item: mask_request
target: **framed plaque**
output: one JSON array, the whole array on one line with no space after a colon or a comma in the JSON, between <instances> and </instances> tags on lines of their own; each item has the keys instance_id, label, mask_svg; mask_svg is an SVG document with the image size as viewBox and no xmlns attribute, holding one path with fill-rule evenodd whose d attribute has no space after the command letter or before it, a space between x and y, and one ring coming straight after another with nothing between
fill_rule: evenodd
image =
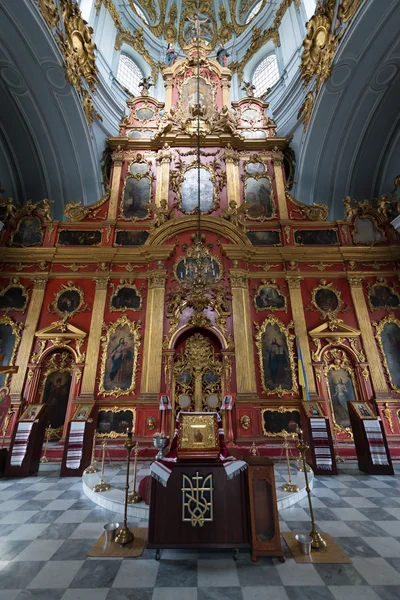
<instances>
[{"instance_id":1,"label":"framed plaque","mask_svg":"<svg viewBox=\"0 0 400 600\"><path fill-rule=\"evenodd\" d=\"M178 446L177 453L178 459L217 459L220 453L220 448L218 434L217 413L211 413L181 412L179 417L178 440Z\"/></svg>"}]
</instances>

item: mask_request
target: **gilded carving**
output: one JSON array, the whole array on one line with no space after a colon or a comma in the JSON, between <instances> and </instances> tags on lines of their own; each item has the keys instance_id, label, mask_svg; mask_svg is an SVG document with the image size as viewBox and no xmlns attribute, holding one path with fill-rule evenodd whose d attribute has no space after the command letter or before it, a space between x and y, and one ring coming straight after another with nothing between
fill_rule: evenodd
<instances>
[{"instance_id":1,"label":"gilded carving","mask_svg":"<svg viewBox=\"0 0 400 600\"><path fill-rule=\"evenodd\" d=\"M111 282L111 285L113 292L110 297L110 301L109 308L110 312L140 311L142 308L142 295L134 283L133 283L128 280L120 280L120 284L116 286Z\"/></svg>"},{"instance_id":2,"label":"gilded carving","mask_svg":"<svg viewBox=\"0 0 400 600\"><path fill-rule=\"evenodd\" d=\"M4 312L12 311L25 312L29 299L29 295L27 289L23 286L18 278L12 278L7 286L0 289L0 310Z\"/></svg>"},{"instance_id":3,"label":"gilded carving","mask_svg":"<svg viewBox=\"0 0 400 600\"><path fill-rule=\"evenodd\" d=\"M303 42L303 51L301 65L301 76L307 86L315 75L316 77L316 91L330 77L331 71L331 65L338 43L337 37L331 33L332 25L332 11L329 6L318 4L315 12L307 24L307 32L306 37Z\"/></svg>"},{"instance_id":4,"label":"gilded carving","mask_svg":"<svg viewBox=\"0 0 400 600\"><path fill-rule=\"evenodd\" d=\"M293 407L285 407L281 406L277 408L269 408L261 409L261 422L264 436L269 437L281 437L296 436L295 431L297 426L300 426L300 409ZM272 417L273 412L275 414L272 423L270 421L270 428L267 430L267 424L268 416ZM274 428L274 432L270 430Z\"/></svg>"},{"instance_id":5,"label":"gilded carving","mask_svg":"<svg viewBox=\"0 0 400 600\"><path fill-rule=\"evenodd\" d=\"M73 281L69 281L65 284L62 284L59 290L54 295L54 299L52 304L48 306L48 311L55 313L64 320L71 317L77 313L89 310L88 306L84 301L84 294L82 289L75 285Z\"/></svg>"},{"instance_id":6,"label":"gilded carving","mask_svg":"<svg viewBox=\"0 0 400 600\"><path fill-rule=\"evenodd\" d=\"M249 416L247 415L242 415L240 422L241 428L246 431L250 428L251 422L251 420Z\"/></svg>"},{"instance_id":7,"label":"gilded carving","mask_svg":"<svg viewBox=\"0 0 400 600\"><path fill-rule=\"evenodd\" d=\"M106 438L110 439L114 439L127 437L127 431L129 430L133 432L135 430L136 422L136 408L129 406L120 406L108 407L99 406L96 437L102 439ZM126 414L130 412L130 416Z\"/></svg>"},{"instance_id":8,"label":"gilded carving","mask_svg":"<svg viewBox=\"0 0 400 600\"><path fill-rule=\"evenodd\" d=\"M275 280L268 281L263 279L260 286L254 290L254 306L256 311L259 312L264 310L281 311L287 312L287 300L280 287Z\"/></svg>"},{"instance_id":9,"label":"gilded carving","mask_svg":"<svg viewBox=\"0 0 400 600\"><path fill-rule=\"evenodd\" d=\"M377 277L376 282L372 284L367 284L367 297L369 306L372 311L384 308L389 309L400 309L400 294L395 290L395 286L390 286L387 282L386 278L382 277Z\"/></svg>"},{"instance_id":10,"label":"gilded carving","mask_svg":"<svg viewBox=\"0 0 400 600\"><path fill-rule=\"evenodd\" d=\"M247 229L245 218L246 214L248 210L248 206L244 205L238 207L235 200L230 200L228 206L228 207L223 208L221 214L222 218L228 221L235 227L239 229L246 233Z\"/></svg>"},{"instance_id":11,"label":"gilded carving","mask_svg":"<svg viewBox=\"0 0 400 600\"><path fill-rule=\"evenodd\" d=\"M391 432L394 433L393 417L391 409L389 408L389 404L386 402L383 409L382 408L382 413L387 421Z\"/></svg>"},{"instance_id":12,"label":"gilded carving","mask_svg":"<svg viewBox=\"0 0 400 600\"><path fill-rule=\"evenodd\" d=\"M138 355L141 342L141 337L140 333L141 321L134 322L129 319L125 314L116 321L108 326L104 325L106 331L105 335L101 337L102 353L100 373L99 394L107 396L118 396L133 394L135 389L138 366Z\"/></svg>"},{"instance_id":13,"label":"gilded carving","mask_svg":"<svg viewBox=\"0 0 400 600\"><path fill-rule=\"evenodd\" d=\"M376 332L376 337L390 385L395 392L400 393L400 321L392 313L378 323L374 323Z\"/></svg>"},{"instance_id":14,"label":"gilded carving","mask_svg":"<svg viewBox=\"0 0 400 600\"><path fill-rule=\"evenodd\" d=\"M24 326L20 323L16 323L13 319L6 315L0 316L0 364L7 366L13 366L15 363L16 354L21 340L21 333ZM4 385L8 385L11 375L12 374L2 374L0 377L0 387Z\"/></svg>"},{"instance_id":15,"label":"gilded carving","mask_svg":"<svg viewBox=\"0 0 400 600\"><path fill-rule=\"evenodd\" d=\"M333 286L333 283L328 283L325 279L321 279L319 285L312 289L312 303L315 308L320 311L323 319L329 318L330 319L336 319L339 312L343 311L343 302L341 298L341 292Z\"/></svg>"},{"instance_id":16,"label":"gilded carving","mask_svg":"<svg viewBox=\"0 0 400 600\"><path fill-rule=\"evenodd\" d=\"M255 323L256 331L255 340L259 361L262 389L268 395L277 395L279 398L286 394L294 394L298 392L295 361L294 357L293 344L295 336L289 332L293 327L293 322L286 326L273 315L271 315L260 325Z\"/></svg>"},{"instance_id":17,"label":"gilded carving","mask_svg":"<svg viewBox=\"0 0 400 600\"><path fill-rule=\"evenodd\" d=\"M306 94L305 99L303 103L298 112L297 117L299 120L302 116L302 120L305 130L307 129L311 116L313 108L314 102L314 95L312 91L311 91Z\"/></svg>"},{"instance_id":18,"label":"gilded carving","mask_svg":"<svg viewBox=\"0 0 400 600\"><path fill-rule=\"evenodd\" d=\"M66 218L69 222L76 222L81 221L88 217L88 218L93 219L99 219L98 215L102 206L109 200L110 196L110 190L108 187L105 194L96 202L88 206L83 206L81 202L72 202L67 204L64 209L64 214Z\"/></svg>"},{"instance_id":19,"label":"gilded carving","mask_svg":"<svg viewBox=\"0 0 400 600\"><path fill-rule=\"evenodd\" d=\"M296 199L286 190L286 198L293 204L300 209L300 213L304 219L314 221L326 221L328 217L329 213L329 209L327 205L320 203L312 203L311 205L307 205L302 203Z\"/></svg>"},{"instance_id":20,"label":"gilded carving","mask_svg":"<svg viewBox=\"0 0 400 600\"><path fill-rule=\"evenodd\" d=\"M358 9L362 5L363 0L342 0L340 6L339 4L337 16L339 21L345 23L352 19Z\"/></svg>"}]
</instances>

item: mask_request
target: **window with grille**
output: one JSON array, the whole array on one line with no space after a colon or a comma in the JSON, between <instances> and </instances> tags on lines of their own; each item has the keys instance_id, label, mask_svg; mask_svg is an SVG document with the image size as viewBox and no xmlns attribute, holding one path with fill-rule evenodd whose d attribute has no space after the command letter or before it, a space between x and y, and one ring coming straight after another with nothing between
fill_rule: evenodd
<instances>
[{"instance_id":1,"label":"window with grille","mask_svg":"<svg viewBox=\"0 0 400 600\"><path fill-rule=\"evenodd\" d=\"M117 79L121 85L129 90L133 95L137 96L141 95L139 87L139 82L143 79L143 74L133 60L128 57L127 55L121 54L119 61L117 75Z\"/></svg>"},{"instance_id":2,"label":"window with grille","mask_svg":"<svg viewBox=\"0 0 400 600\"><path fill-rule=\"evenodd\" d=\"M255 96L260 97L267 93L268 89L272 88L279 78L279 73L276 56L272 54L268 56L258 65L253 74L252 82L255 87Z\"/></svg>"}]
</instances>

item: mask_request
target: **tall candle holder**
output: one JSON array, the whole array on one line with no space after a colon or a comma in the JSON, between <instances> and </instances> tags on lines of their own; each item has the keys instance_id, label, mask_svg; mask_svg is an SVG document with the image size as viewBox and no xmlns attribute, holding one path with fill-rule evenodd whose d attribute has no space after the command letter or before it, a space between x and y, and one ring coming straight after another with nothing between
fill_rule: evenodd
<instances>
[{"instance_id":1,"label":"tall candle holder","mask_svg":"<svg viewBox=\"0 0 400 600\"><path fill-rule=\"evenodd\" d=\"M334 439L336 456L335 457L336 462L339 463L343 463L345 462L345 458L344 458L339 455L339 451L337 435L337 431L334 425L333 429Z\"/></svg>"},{"instance_id":2,"label":"tall candle holder","mask_svg":"<svg viewBox=\"0 0 400 600\"><path fill-rule=\"evenodd\" d=\"M311 544L312 548L319 549L326 547L327 543L326 542L316 528L311 498L311 492L309 487L308 474L306 467L306 452L309 447L307 443L304 440L302 434L302 430L298 427L296 431L298 438L297 447L301 454L303 463L305 480L306 486L306 490L308 498L311 521L312 525L312 529L310 533L312 540Z\"/></svg>"},{"instance_id":3,"label":"tall candle holder","mask_svg":"<svg viewBox=\"0 0 400 600\"><path fill-rule=\"evenodd\" d=\"M127 509L128 501L129 481L130 459L131 452L133 445L132 435L132 431L128 431L128 437L124 445L127 451L127 471L126 476L125 495L124 518L124 522L122 528L118 532L115 537L114 541L122 546L127 544L133 541L134 537L133 532L128 528L127 523Z\"/></svg>"},{"instance_id":4,"label":"tall candle holder","mask_svg":"<svg viewBox=\"0 0 400 600\"><path fill-rule=\"evenodd\" d=\"M97 473L99 469L97 467L97 460L95 456L96 446L96 431L93 436L93 442L92 449L91 462L89 466L84 470L83 474L92 474Z\"/></svg>"},{"instance_id":5,"label":"tall candle holder","mask_svg":"<svg viewBox=\"0 0 400 600\"><path fill-rule=\"evenodd\" d=\"M294 493L301 491L298 485L292 482L291 475L290 463L289 458L289 446L288 441L286 436L285 434L284 441L284 447L286 451L286 458L288 474L288 481L284 483L281 487L282 491Z\"/></svg>"},{"instance_id":6,"label":"tall candle holder","mask_svg":"<svg viewBox=\"0 0 400 600\"><path fill-rule=\"evenodd\" d=\"M97 492L101 492L108 491L112 486L104 481L105 454L106 450L107 442L103 440L102 445L102 458L101 473L101 477L100 482L93 487L93 491L99 493Z\"/></svg>"},{"instance_id":7,"label":"tall candle holder","mask_svg":"<svg viewBox=\"0 0 400 600\"><path fill-rule=\"evenodd\" d=\"M136 486L137 466L137 462L139 451L139 446L138 441L135 446L134 453L134 463L133 486L133 490L130 494L129 492L127 502L129 504L133 504L138 503L142 501L142 499L138 492L136 492Z\"/></svg>"},{"instance_id":8,"label":"tall candle holder","mask_svg":"<svg viewBox=\"0 0 400 600\"><path fill-rule=\"evenodd\" d=\"M45 432L45 446L43 455L40 460L40 463L48 463L49 461L48 457L47 459L47 454L48 444L51 432L51 425L49 424Z\"/></svg>"}]
</instances>

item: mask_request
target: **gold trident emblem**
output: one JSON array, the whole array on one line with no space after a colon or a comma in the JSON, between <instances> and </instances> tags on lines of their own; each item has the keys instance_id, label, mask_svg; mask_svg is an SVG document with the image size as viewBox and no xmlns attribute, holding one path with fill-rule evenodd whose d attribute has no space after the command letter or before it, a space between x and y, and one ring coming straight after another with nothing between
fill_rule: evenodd
<instances>
[{"instance_id":1,"label":"gold trident emblem","mask_svg":"<svg viewBox=\"0 0 400 600\"><path fill-rule=\"evenodd\" d=\"M196 475L191 477L187 475L183 474L182 485L182 522L190 522L193 527L198 525L202 528L206 521L213 522L213 486L212 473L205 477L201 476L196 470Z\"/></svg>"}]
</instances>

